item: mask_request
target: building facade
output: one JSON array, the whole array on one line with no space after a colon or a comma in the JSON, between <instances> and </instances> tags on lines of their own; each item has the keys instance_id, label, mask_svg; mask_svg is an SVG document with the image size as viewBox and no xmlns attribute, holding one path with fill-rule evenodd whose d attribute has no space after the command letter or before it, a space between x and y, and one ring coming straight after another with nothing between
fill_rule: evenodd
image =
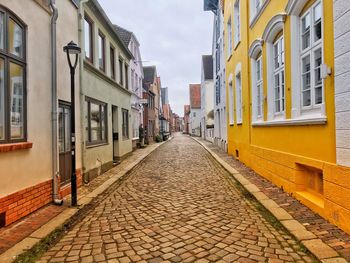
<instances>
[{"instance_id":1,"label":"building facade","mask_svg":"<svg viewBox=\"0 0 350 263\"><path fill-rule=\"evenodd\" d=\"M204 0L204 11L211 11L214 13L213 34L212 46L213 62L213 77L215 90L214 103L214 144L218 145L219 147L225 151L227 151L227 125L226 102L226 82L225 55L224 50L225 46L224 35L224 10L223 5L224 1L220 0Z\"/></svg>"},{"instance_id":2,"label":"building facade","mask_svg":"<svg viewBox=\"0 0 350 263\"><path fill-rule=\"evenodd\" d=\"M70 74L66 55L63 51L63 47L72 40L78 43L78 3L68 0L56 1L36 1L32 0L24 1L0 0L0 28L1 34L0 47L0 81L0 177L1 181L0 192L0 227L8 225L53 201L58 204L62 203L61 197L66 195L69 188L72 164L69 118L71 110L70 83ZM81 150L78 146L76 153L76 169L79 185L81 182ZM79 90L76 90L76 119L79 119ZM81 141L79 125L77 125L76 143L80 146ZM76 82L79 86L78 74Z\"/></svg>"},{"instance_id":3,"label":"building facade","mask_svg":"<svg viewBox=\"0 0 350 263\"><path fill-rule=\"evenodd\" d=\"M143 87L143 98L149 102L144 106L144 120L145 138L145 142L150 143L155 140L156 130L156 122L158 122L158 119L156 119L156 105L155 107L158 85L157 74L155 66L151 66L147 67L143 67L144 74Z\"/></svg>"},{"instance_id":4,"label":"building facade","mask_svg":"<svg viewBox=\"0 0 350 263\"><path fill-rule=\"evenodd\" d=\"M189 132L191 136L201 136L201 85L199 84L190 84L189 88L190 98L190 109L189 128Z\"/></svg>"},{"instance_id":5,"label":"building facade","mask_svg":"<svg viewBox=\"0 0 350 263\"><path fill-rule=\"evenodd\" d=\"M201 86L201 134L202 138L211 142L214 142L214 103L213 99L214 95L213 68L213 62L212 55L206 55L202 57Z\"/></svg>"},{"instance_id":6,"label":"building facade","mask_svg":"<svg viewBox=\"0 0 350 263\"><path fill-rule=\"evenodd\" d=\"M183 126L183 133L185 134L189 134L190 128L190 105L184 105L184 109Z\"/></svg>"},{"instance_id":7,"label":"building facade","mask_svg":"<svg viewBox=\"0 0 350 263\"><path fill-rule=\"evenodd\" d=\"M143 73L143 69L141 56L140 49L140 44L135 35L131 32L119 26L115 25L115 28L121 40L123 41L124 45L128 47L133 56L132 60L130 62L130 79L131 89L130 89L132 93L131 98L131 126L132 146L134 150L136 148L139 141L139 129L140 125L143 125L143 104L140 103L143 95L142 89Z\"/></svg>"},{"instance_id":8,"label":"building facade","mask_svg":"<svg viewBox=\"0 0 350 263\"><path fill-rule=\"evenodd\" d=\"M84 179L88 181L114 166L112 165L125 157L132 152L131 111L131 106L130 102L132 94L131 90L130 73L130 62L132 55L127 46L123 43L113 25L105 14L102 8L96 0L91 0L82 5L82 19L83 29L81 41L83 65L81 69L81 100L82 110L83 152L82 156L84 175Z\"/></svg>"},{"instance_id":9,"label":"building facade","mask_svg":"<svg viewBox=\"0 0 350 263\"><path fill-rule=\"evenodd\" d=\"M346 129L346 115L341 108L345 105L336 94L346 93L347 84L343 81L346 63L342 62L342 56L345 46L336 40L346 29L342 26L337 29L337 18L333 16L333 1L311 0L254 1L230 0L225 2L224 16L225 32L225 44L228 128L228 152L263 176L292 195L319 214L346 231L350 232L349 224L350 212L346 196L349 192L350 184L346 178L349 174L348 169L339 165L346 165L346 158L342 159L347 150L345 139ZM338 12L343 13L342 5L340 0ZM333 85L336 77L338 86ZM333 63L338 60L338 66Z\"/></svg>"}]
</instances>

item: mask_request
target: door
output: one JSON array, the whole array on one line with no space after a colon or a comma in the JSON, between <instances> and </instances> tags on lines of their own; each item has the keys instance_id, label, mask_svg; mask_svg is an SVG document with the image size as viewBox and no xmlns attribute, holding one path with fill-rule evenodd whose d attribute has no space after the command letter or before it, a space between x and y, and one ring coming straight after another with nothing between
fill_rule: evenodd
<instances>
[{"instance_id":1,"label":"door","mask_svg":"<svg viewBox=\"0 0 350 263\"><path fill-rule=\"evenodd\" d=\"M61 185L64 185L70 183L71 176L72 170L72 163L71 144L70 135L71 137L70 121L70 117L71 111L70 104L66 103L60 103L59 106L59 113L58 111L59 119L58 123L59 127L59 134L58 138L59 142L59 168L61 181Z\"/></svg>"},{"instance_id":2,"label":"door","mask_svg":"<svg viewBox=\"0 0 350 263\"><path fill-rule=\"evenodd\" d=\"M113 141L113 157L114 161L116 161L118 156L119 148L119 137L118 120L118 107L116 106L112 106L112 123Z\"/></svg>"}]
</instances>

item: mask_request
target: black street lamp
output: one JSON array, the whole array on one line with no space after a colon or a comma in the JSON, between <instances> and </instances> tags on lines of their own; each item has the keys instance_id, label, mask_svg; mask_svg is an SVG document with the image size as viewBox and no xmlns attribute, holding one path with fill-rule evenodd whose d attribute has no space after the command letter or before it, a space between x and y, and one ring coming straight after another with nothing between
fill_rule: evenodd
<instances>
[{"instance_id":1,"label":"black street lamp","mask_svg":"<svg viewBox=\"0 0 350 263\"><path fill-rule=\"evenodd\" d=\"M70 120L71 132L71 145L72 163L71 186L71 206L77 206L77 189L76 166L76 145L75 122L75 70L77 66L78 62L78 57L81 52L81 48L76 44L72 40L69 44L62 49L67 54L67 58L70 69L71 81L71 116ZM72 64L71 57L76 60Z\"/></svg>"}]
</instances>

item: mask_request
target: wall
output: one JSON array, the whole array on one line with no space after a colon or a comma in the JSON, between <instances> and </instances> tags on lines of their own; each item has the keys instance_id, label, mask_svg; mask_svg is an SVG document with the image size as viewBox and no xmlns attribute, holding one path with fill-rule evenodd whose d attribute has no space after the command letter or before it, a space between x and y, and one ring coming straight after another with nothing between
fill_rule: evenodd
<instances>
[{"instance_id":1,"label":"wall","mask_svg":"<svg viewBox=\"0 0 350 263\"><path fill-rule=\"evenodd\" d=\"M132 134L131 109L130 98L131 100L131 92L122 87L110 78L110 53L109 44L112 43L115 48L116 57L122 56L126 64L126 55L117 42L110 34L107 29L103 27L100 20L96 18L95 14L84 4L85 11L94 22L94 36L96 42L99 29L105 35L106 47L106 69L105 73L99 70L98 61L98 47L94 41L94 63L92 66L89 62L85 62L83 73L82 91L83 90L82 102L85 106L85 97L93 98L107 104L107 115L108 121L107 126L108 132L107 143L102 145L92 146L86 146L86 140L87 136L85 128L83 130L83 164L84 162L83 172L86 173L90 171L94 174L112 167L113 163L113 145L112 122L112 106L118 106L118 122L117 124L119 136L118 144L116 148L116 156L121 158L132 151L132 144L131 140ZM123 139L122 137L122 109L129 110L129 139ZM86 127L86 111L81 115L83 126ZM116 71L117 79L119 79L119 75L118 60L116 59ZM84 105L83 110L87 109ZM129 86L131 84L129 80Z\"/></svg>"},{"instance_id":2,"label":"wall","mask_svg":"<svg viewBox=\"0 0 350 263\"><path fill-rule=\"evenodd\" d=\"M340 150L347 147L346 132L339 132L347 127L348 119L345 113L339 113L341 109L346 111L347 85L343 78L347 69L343 66L348 64L343 61L340 55L346 51L346 45L340 36L345 33L347 22L338 17L340 28L345 31L338 31L335 27L335 51L333 35L333 1L322 1L323 13L323 32L328 32L323 35L323 45L324 63L334 70L334 52L336 56L336 63L334 73L324 79L324 105L320 109L321 115L326 121L314 122L307 122L302 125L296 122L305 118L302 112L300 116L294 113L297 100L294 92L300 88L300 84L293 79L297 68L293 62L292 48L295 38L292 28L292 22L295 17L287 15L283 24L283 29L285 52L285 115L279 120L271 120L268 114L270 97L268 90L267 55L267 42L262 43L263 66L264 106L264 116L260 123L252 123L252 96L251 61L247 54L254 41L261 39L272 18L278 14L285 14L288 0L281 1L269 1L266 7L254 25L250 26L249 17L249 1L241 1L241 42L235 49L231 58L227 60L226 71L227 90L230 79L234 81L237 68L241 68L242 76L243 108L243 121L241 125L236 122L228 128L229 146L229 153L253 169L258 173L297 198L316 212L349 233L350 227L348 223L350 216L350 208L348 204L348 199L350 195L350 169L337 165L336 144L336 118L338 124L338 163L345 163L350 159L341 157ZM225 1L225 24L232 12L234 1ZM344 12L347 1L336 1L335 5L339 12ZM338 77L339 87L334 88L334 75ZM334 96L337 103L337 119L335 115L335 109ZM228 105L228 109L233 106L236 113L236 99L233 105ZM306 5L310 5L314 1L305 1ZM338 94L342 92L342 103Z\"/></svg>"},{"instance_id":3,"label":"wall","mask_svg":"<svg viewBox=\"0 0 350 263\"><path fill-rule=\"evenodd\" d=\"M350 47L349 43L350 35L350 2L345 0L334 1L334 30L335 62L335 93L336 115L336 120L337 162L339 165L350 166L350 74L349 76L350 67L348 62L350 58Z\"/></svg>"}]
</instances>

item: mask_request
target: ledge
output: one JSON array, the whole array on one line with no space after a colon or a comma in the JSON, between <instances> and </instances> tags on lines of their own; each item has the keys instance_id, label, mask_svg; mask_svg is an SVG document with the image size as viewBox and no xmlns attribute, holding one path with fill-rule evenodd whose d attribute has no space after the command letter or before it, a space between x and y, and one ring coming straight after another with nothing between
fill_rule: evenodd
<instances>
[{"instance_id":1,"label":"ledge","mask_svg":"<svg viewBox=\"0 0 350 263\"><path fill-rule=\"evenodd\" d=\"M274 126L290 126L309 125L323 125L327 123L327 117L312 117L310 118L291 119L281 120L277 120L261 122L256 122L252 123L252 126L255 127Z\"/></svg>"},{"instance_id":2,"label":"ledge","mask_svg":"<svg viewBox=\"0 0 350 263\"><path fill-rule=\"evenodd\" d=\"M0 144L0 153L9 152L19 150L29 149L33 147L33 143L29 142L21 142L23 143L18 143L4 144Z\"/></svg>"}]
</instances>

